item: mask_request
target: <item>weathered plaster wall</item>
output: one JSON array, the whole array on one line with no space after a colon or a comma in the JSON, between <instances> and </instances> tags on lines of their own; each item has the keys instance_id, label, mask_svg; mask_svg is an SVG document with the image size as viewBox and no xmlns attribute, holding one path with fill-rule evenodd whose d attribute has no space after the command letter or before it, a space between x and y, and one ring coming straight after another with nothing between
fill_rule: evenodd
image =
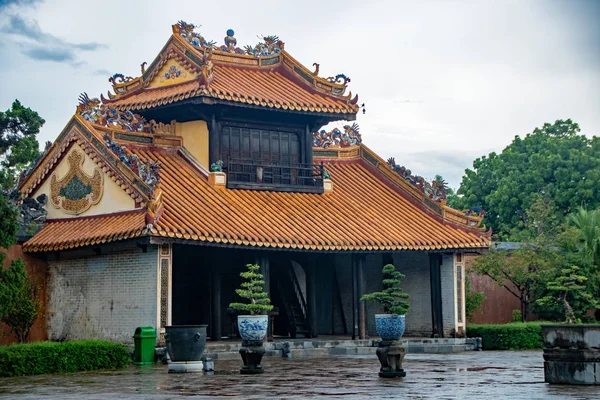
<instances>
[{"instance_id":1,"label":"weathered plaster wall","mask_svg":"<svg viewBox=\"0 0 600 400\"><path fill-rule=\"evenodd\" d=\"M61 179L68 173L69 169L68 157L74 150L84 155L83 169L89 176L93 175L95 169L99 168L96 164L76 142L64 156L53 172L47 175L46 179L39 187L33 196L34 198L43 193L48 196L48 201L45 207L48 212L47 219L62 218L71 218L75 216L87 216L131 210L135 208L135 201L119 186L109 177L103 171L103 194L99 203L90 207L89 209L77 215L67 214L61 209L54 206L50 199L50 190L51 178L53 174L57 174L57 179Z\"/></svg>"},{"instance_id":2,"label":"weathered plaster wall","mask_svg":"<svg viewBox=\"0 0 600 400\"><path fill-rule=\"evenodd\" d=\"M128 343L133 341L132 336L137 326L152 326L156 328L157 322L157 287L158 253L157 246L148 246L146 253L136 246L103 246L101 255L73 256L62 252L59 259L48 261L48 284L47 322L48 336L49 340L105 339Z\"/></svg>"},{"instance_id":3,"label":"weathered plaster wall","mask_svg":"<svg viewBox=\"0 0 600 400\"><path fill-rule=\"evenodd\" d=\"M452 337L456 331L457 318L455 305L456 297L456 279L454 262L455 258L454 254L442 256L442 263L440 268L442 295L442 314L444 337Z\"/></svg>"},{"instance_id":4,"label":"weathered plaster wall","mask_svg":"<svg viewBox=\"0 0 600 400\"><path fill-rule=\"evenodd\" d=\"M182 123L176 123L176 132L177 136L181 136L183 139L183 145L196 159L201 165L207 169L209 169L209 133L206 121L199 120L197 121L193 121Z\"/></svg>"}]
</instances>

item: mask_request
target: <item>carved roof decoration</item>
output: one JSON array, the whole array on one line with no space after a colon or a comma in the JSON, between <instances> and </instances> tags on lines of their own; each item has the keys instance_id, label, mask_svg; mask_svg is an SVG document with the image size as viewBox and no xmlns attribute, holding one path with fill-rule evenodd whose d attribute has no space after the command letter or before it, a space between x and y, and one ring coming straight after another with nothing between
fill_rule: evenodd
<instances>
[{"instance_id":1,"label":"carved roof decoration","mask_svg":"<svg viewBox=\"0 0 600 400\"><path fill-rule=\"evenodd\" d=\"M313 72L301 64L286 52L284 43L277 35L260 36L258 45L239 46L233 29L228 29L222 45L217 46L216 42L207 40L197 30L198 26L180 20L173 28L173 34L158 56L146 69L146 63L142 63L142 76L135 78L116 73L109 80L113 85L114 94L109 92L108 98L100 97L103 103L115 109L136 111L159 106L195 97L210 97L224 101L294 111L355 115L358 110L358 97L346 92L350 79L344 74L326 78L318 76L319 66L315 63L316 68ZM178 79L171 87L149 87L158 72L170 60L176 60L193 73L187 80Z\"/></svg>"},{"instance_id":2,"label":"carved roof decoration","mask_svg":"<svg viewBox=\"0 0 600 400\"><path fill-rule=\"evenodd\" d=\"M86 93L82 93L79 97L79 104L76 110L78 114L82 116L85 120L100 126L120 129L130 132L150 132L150 125L143 117L128 110L124 111L109 107L102 103L96 98L90 98Z\"/></svg>"},{"instance_id":3,"label":"carved roof decoration","mask_svg":"<svg viewBox=\"0 0 600 400\"><path fill-rule=\"evenodd\" d=\"M329 148L344 148L359 145L362 143L362 138L359 129L359 124L355 122L351 125L343 125L343 131L337 128L335 128L330 131L323 130L313 133L313 147L326 149Z\"/></svg>"},{"instance_id":4,"label":"carved roof decoration","mask_svg":"<svg viewBox=\"0 0 600 400\"><path fill-rule=\"evenodd\" d=\"M397 173L403 178L417 188L432 200L438 202L445 202L447 197L447 183L443 180L434 180L430 183L425 180L422 176L416 175L412 175L412 171L403 166L397 165L394 158L392 157L387 160L387 162L391 169Z\"/></svg>"}]
</instances>

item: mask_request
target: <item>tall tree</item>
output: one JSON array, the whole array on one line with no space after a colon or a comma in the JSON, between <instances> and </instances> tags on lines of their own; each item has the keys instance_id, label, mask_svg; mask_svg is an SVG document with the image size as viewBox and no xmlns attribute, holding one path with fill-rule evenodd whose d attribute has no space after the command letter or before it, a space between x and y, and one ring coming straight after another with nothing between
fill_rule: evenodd
<instances>
[{"instance_id":1,"label":"tall tree","mask_svg":"<svg viewBox=\"0 0 600 400\"><path fill-rule=\"evenodd\" d=\"M18 100L14 100L11 108L5 112L0 112L0 189L7 190L15 185L17 177L21 170L33 162L39 155L39 146L36 136L43 125L45 121L37 112L25 107Z\"/></svg>"},{"instance_id":2,"label":"tall tree","mask_svg":"<svg viewBox=\"0 0 600 400\"><path fill-rule=\"evenodd\" d=\"M467 169L457 193L463 196L453 202L454 207L482 206L487 212L486 224L493 229L497 238L504 241L513 237L518 232L523 237L523 231L527 229L527 211L537 198L542 197L553 203L556 207L557 217L562 217L583 204L593 208L600 206L600 188L597 184L600 180L600 138L594 136L590 139L580 133L579 125L569 120L558 120L553 124L546 123L523 138L516 136L512 143L499 154L494 152L473 161L473 169ZM530 237L536 234L531 231L527 231Z\"/></svg>"}]
</instances>

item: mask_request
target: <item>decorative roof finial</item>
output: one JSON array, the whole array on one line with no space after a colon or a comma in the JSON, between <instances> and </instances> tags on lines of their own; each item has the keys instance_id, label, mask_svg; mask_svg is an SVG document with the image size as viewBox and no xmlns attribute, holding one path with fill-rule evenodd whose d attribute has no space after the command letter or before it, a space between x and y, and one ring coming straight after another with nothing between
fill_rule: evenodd
<instances>
[{"instance_id":1,"label":"decorative roof finial","mask_svg":"<svg viewBox=\"0 0 600 400\"><path fill-rule=\"evenodd\" d=\"M237 39L234 37L235 33L233 29L228 29L226 32L226 37L224 38L224 42L225 44L218 49L224 52L225 52L241 54L244 54L244 51L236 46L237 44Z\"/></svg>"}]
</instances>

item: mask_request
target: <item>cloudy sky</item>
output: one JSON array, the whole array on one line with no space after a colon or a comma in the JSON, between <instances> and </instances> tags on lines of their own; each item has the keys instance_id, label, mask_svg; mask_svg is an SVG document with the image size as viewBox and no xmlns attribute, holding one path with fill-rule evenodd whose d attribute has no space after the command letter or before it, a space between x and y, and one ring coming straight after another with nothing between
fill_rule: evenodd
<instances>
[{"instance_id":1,"label":"cloudy sky","mask_svg":"<svg viewBox=\"0 0 600 400\"><path fill-rule=\"evenodd\" d=\"M440 173L456 188L463 174L475 158L494 150L500 152L517 135L523 135L544 123L570 117L579 123L585 135L600 135L600 1L589 0L503 1L321 1L184 1L170 2L149 0L91 2L68 0L0 0L0 109L7 110L15 98L39 112L47 121L40 135L40 142L54 140L75 110L80 91L97 97L111 88L107 78L116 72L138 77L142 61L151 62L171 35L171 25L180 19L200 25L201 35L221 43L228 27L235 30L240 47L258 42L257 35L277 34L286 44L286 50L306 66L319 62L322 77L343 73L351 78L350 88L366 106L366 114L357 116L365 144L385 158L394 156L397 162L428 178Z\"/></svg>"}]
</instances>

